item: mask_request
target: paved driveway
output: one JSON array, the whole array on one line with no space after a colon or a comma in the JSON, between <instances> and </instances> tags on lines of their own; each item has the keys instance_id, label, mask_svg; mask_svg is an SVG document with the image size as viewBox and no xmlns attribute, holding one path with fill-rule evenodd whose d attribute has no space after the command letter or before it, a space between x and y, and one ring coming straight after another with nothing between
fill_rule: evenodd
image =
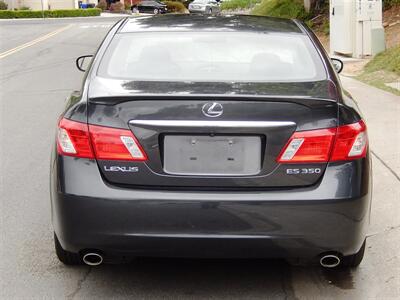
<instances>
[{"instance_id":1,"label":"paved driveway","mask_svg":"<svg viewBox=\"0 0 400 300\"><path fill-rule=\"evenodd\" d=\"M70 91L80 88L82 74L74 68L74 59L80 55L93 53L115 19L105 18L86 18L88 19L60 20L0 21L0 157L1 177L0 270L1 280L0 295L1 299L47 298L51 299L72 298L182 298L186 299L211 298L241 299L266 298L340 298L345 299L400 298L400 264L399 260L400 236L400 98L347 78L343 78L343 84L357 98L368 122L373 156L374 180L374 192L372 219L365 260L357 271L347 272L333 272L314 268L292 267L281 261L145 259L126 265L105 265L95 268L86 267L66 267L59 263L53 251L52 232L48 186L50 150L54 136L56 120ZM23 45L15 51L4 51Z\"/></svg>"}]
</instances>

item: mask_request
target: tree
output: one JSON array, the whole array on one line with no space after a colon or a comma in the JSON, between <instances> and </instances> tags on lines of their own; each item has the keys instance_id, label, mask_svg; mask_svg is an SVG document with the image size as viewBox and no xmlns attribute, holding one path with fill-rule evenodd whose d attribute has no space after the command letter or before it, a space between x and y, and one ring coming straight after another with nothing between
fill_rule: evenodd
<instances>
[{"instance_id":1,"label":"tree","mask_svg":"<svg viewBox=\"0 0 400 300\"><path fill-rule=\"evenodd\" d=\"M309 12L313 9L316 3L316 0L304 0L304 6L306 11Z\"/></svg>"}]
</instances>

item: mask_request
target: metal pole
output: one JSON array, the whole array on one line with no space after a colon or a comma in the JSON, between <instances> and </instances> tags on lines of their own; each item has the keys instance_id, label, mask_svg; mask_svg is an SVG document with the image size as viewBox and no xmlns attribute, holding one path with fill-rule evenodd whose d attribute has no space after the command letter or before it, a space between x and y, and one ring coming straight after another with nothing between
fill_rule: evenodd
<instances>
[{"instance_id":1,"label":"metal pole","mask_svg":"<svg viewBox=\"0 0 400 300\"><path fill-rule=\"evenodd\" d=\"M45 19L44 12L44 5L43 0L41 0L42 15L42 18Z\"/></svg>"}]
</instances>

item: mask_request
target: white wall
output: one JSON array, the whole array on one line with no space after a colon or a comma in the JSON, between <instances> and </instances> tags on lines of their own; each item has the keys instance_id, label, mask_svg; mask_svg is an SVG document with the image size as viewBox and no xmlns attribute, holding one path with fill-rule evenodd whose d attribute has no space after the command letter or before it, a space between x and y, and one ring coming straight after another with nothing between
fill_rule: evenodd
<instances>
[{"instance_id":1,"label":"white wall","mask_svg":"<svg viewBox=\"0 0 400 300\"><path fill-rule=\"evenodd\" d=\"M75 0L48 0L49 2L49 8L52 9L73 9L78 7L75 7Z\"/></svg>"},{"instance_id":2,"label":"white wall","mask_svg":"<svg viewBox=\"0 0 400 300\"><path fill-rule=\"evenodd\" d=\"M8 5L8 9L12 10L15 8L19 8L23 6L29 7L32 10L41 10L42 8L42 4L41 0L7 0L5 1ZM45 9L49 8L48 7L48 0L43 0L44 8Z\"/></svg>"}]
</instances>

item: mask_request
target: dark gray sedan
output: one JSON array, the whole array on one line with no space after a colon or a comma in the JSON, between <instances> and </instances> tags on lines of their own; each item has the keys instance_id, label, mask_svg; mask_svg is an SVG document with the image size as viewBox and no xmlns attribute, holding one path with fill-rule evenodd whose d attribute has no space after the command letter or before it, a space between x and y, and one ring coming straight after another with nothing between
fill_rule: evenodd
<instances>
[{"instance_id":1,"label":"dark gray sedan","mask_svg":"<svg viewBox=\"0 0 400 300\"><path fill-rule=\"evenodd\" d=\"M137 4L132 6L131 8L132 12L149 13L157 15L158 14L163 14L167 12L167 5L159 1L153 0L145 0L141 1Z\"/></svg>"},{"instance_id":2,"label":"dark gray sedan","mask_svg":"<svg viewBox=\"0 0 400 300\"><path fill-rule=\"evenodd\" d=\"M207 17L203 16L167 16L128 18L120 21L112 28L89 63L81 91L72 94L59 121L51 165L51 196L56 252L62 263L96 265L106 262L122 261L141 256L208 257L275 257L307 260L332 268L339 266L357 267L363 258L371 204L371 176L366 125L350 95L342 90L337 73L341 67L340 60L333 64L312 32L300 21L250 16ZM84 56L77 60L78 69L84 70Z\"/></svg>"}]
</instances>

